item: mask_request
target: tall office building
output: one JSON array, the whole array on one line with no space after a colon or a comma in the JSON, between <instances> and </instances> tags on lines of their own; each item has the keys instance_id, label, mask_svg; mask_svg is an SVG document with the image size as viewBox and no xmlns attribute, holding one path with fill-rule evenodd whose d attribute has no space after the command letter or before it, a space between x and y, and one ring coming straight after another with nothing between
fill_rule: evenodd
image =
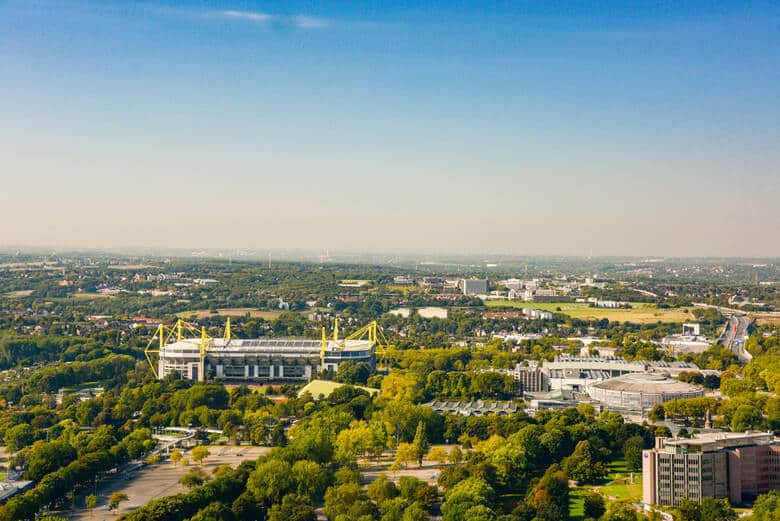
<instances>
[{"instance_id":1,"label":"tall office building","mask_svg":"<svg viewBox=\"0 0 780 521\"><path fill-rule=\"evenodd\" d=\"M541 369L536 361L528 361L528 365L516 364L515 368L511 370L507 370L506 373L512 376L515 380L519 382L519 390L521 395L527 393L546 392L550 389L547 376Z\"/></svg>"},{"instance_id":2,"label":"tall office building","mask_svg":"<svg viewBox=\"0 0 780 521\"><path fill-rule=\"evenodd\" d=\"M721 432L701 434L691 439L657 438L655 449L643 451L643 503L678 507L684 497L699 503L703 497L727 498L733 503L740 503L780 487L780 442L772 433L756 432L740 433Z\"/></svg>"},{"instance_id":3,"label":"tall office building","mask_svg":"<svg viewBox=\"0 0 780 521\"><path fill-rule=\"evenodd\" d=\"M487 280L483 279L462 279L461 283L462 287L462 291L464 295L481 295L487 293Z\"/></svg>"}]
</instances>

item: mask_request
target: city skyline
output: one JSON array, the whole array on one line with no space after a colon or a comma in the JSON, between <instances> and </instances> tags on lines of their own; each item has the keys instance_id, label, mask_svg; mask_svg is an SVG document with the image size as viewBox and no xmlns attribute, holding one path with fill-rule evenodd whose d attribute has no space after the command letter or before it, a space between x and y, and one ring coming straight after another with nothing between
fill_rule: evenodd
<instances>
[{"instance_id":1,"label":"city skyline","mask_svg":"<svg viewBox=\"0 0 780 521\"><path fill-rule=\"evenodd\" d=\"M5 190L0 191L0 247L108 248L221 248L577 255L780 257L780 150L780 68L779 5L769 2L688 3L684 6L610 1L595 8L564 3L497 3L490 6L431 2L353 6L345 2L72 2L11 0L0 5L0 56L5 72L0 79L0 169Z\"/></svg>"}]
</instances>

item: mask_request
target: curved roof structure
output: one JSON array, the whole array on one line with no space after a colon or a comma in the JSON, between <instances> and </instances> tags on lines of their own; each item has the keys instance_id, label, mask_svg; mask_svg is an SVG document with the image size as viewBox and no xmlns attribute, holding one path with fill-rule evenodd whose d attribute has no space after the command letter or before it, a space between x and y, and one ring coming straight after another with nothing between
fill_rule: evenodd
<instances>
[{"instance_id":1,"label":"curved roof structure","mask_svg":"<svg viewBox=\"0 0 780 521\"><path fill-rule=\"evenodd\" d=\"M635 410L644 410L656 404L660 404L673 399L698 397L704 395L704 390L700 387L676 380L664 374L652 373L631 373L590 384L587 388L587 392L590 397L609 406Z\"/></svg>"},{"instance_id":2,"label":"curved roof structure","mask_svg":"<svg viewBox=\"0 0 780 521\"><path fill-rule=\"evenodd\" d=\"M591 387L607 390L642 393L651 393L655 394L660 393L679 393L684 394L701 392L701 388L669 377L663 374L651 373L631 373L591 384Z\"/></svg>"}]
</instances>

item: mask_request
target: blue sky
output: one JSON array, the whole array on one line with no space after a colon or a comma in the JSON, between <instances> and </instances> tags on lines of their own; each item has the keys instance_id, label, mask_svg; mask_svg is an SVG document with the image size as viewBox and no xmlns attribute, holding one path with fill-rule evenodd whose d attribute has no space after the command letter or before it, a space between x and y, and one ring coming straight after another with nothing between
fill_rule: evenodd
<instances>
[{"instance_id":1,"label":"blue sky","mask_svg":"<svg viewBox=\"0 0 780 521\"><path fill-rule=\"evenodd\" d=\"M170 2L0 0L0 174L7 189L0 193L0 220L14 225L0 228L0 244L111 246L149 245L322 248L533 253L671 255L780 255L780 151L780 5L776 2ZM31 216L29 198L41 203Z\"/></svg>"}]
</instances>

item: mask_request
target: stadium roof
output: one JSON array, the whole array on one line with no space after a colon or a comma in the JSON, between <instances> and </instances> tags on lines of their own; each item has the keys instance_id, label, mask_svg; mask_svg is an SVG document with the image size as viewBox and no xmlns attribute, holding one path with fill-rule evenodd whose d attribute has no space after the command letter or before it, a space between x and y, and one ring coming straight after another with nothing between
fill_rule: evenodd
<instances>
[{"instance_id":1,"label":"stadium roof","mask_svg":"<svg viewBox=\"0 0 780 521\"><path fill-rule=\"evenodd\" d=\"M649 373L632 373L591 384L591 387L605 390L640 393L649 393L684 394L701 392L701 388L669 377L661 374Z\"/></svg>"}]
</instances>

